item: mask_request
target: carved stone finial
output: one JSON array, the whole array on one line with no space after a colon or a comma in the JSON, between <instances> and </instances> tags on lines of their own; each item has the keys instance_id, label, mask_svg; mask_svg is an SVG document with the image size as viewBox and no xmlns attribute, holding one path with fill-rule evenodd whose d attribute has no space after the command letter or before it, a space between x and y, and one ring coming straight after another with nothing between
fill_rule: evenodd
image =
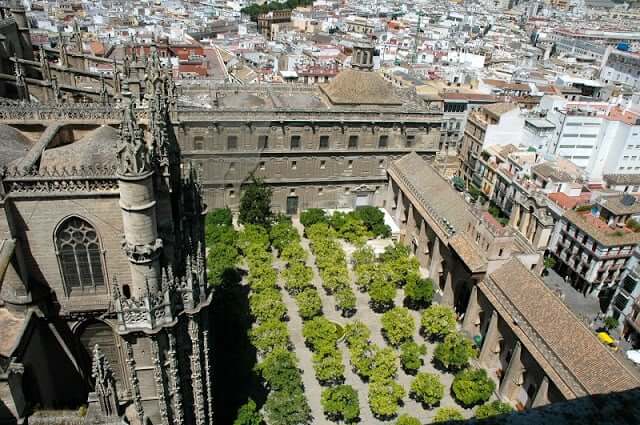
<instances>
[{"instance_id":1,"label":"carved stone finial","mask_svg":"<svg viewBox=\"0 0 640 425\"><path fill-rule=\"evenodd\" d=\"M43 80L48 81L49 81L51 77L51 73L49 64L46 53L43 46L40 46L39 55L40 63L40 67Z\"/></svg>"},{"instance_id":2,"label":"carved stone finial","mask_svg":"<svg viewBox=\"0 0 640 425\"><path fill-rule=\"evenodd\" d=\"M139 127L135 117L133 103L129 103L124 109L123 118L120 128L120 138L117 155L118 157L118 174L122 176L134 177L144 175L152 171L151 158L150 152L144 139L142 129Z\"/></svg>"},{"instance_id":3,"label":"carved stone finial","mask_svg":"<svg viewBox=\"0 0 640 425\"><path fill-rule=\"evenodd\" d=\"M99 401L102 414L106 416L116 416L119 414L118 409L118 401L114 373L107 359L101 350L98 344L95 344L93 352L92 376L95 381L95 393Z\"/></svg>"}]
</instances>

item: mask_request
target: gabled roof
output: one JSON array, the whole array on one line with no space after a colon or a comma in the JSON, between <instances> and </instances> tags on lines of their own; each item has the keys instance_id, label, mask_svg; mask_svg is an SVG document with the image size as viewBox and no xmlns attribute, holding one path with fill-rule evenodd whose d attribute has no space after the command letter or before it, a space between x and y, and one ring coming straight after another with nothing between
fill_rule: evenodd
<instances>
[{"instance_id":1,"label":"gabled roof","mask_svg":"<svg viewBox=\"0 0 640 425\"><path fill-rule=\"evenodd\" d=\"M555 294L535 275L517 259L512 259L491 274L478 287L490 295L500 312L504 319L520 334L521 342L529 350L543 355L546 364L542 366L553 370L562 381L559 385L568 387L573 393L575 397L629 390L640 386L640 382L596 337L593 331L581 322Z\"/></svg>"}]
</instances>

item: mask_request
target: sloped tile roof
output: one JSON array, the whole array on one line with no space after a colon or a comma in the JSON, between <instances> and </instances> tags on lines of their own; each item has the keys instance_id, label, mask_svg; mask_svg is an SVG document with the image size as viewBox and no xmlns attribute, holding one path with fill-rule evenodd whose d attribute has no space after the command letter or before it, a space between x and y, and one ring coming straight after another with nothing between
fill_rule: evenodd
<instances>
[{"instance_id":1,"label":"sloped tile roof","mask_svg":"<svg viewBox=\"0 0 640 425\"><path fill-rule=\"evenodd\" d=\"M501 306L511 317L505 319L513 326L526 335L523 345L528 345L540 353L544 353L544 358L576 396L608 393L628 390L640 386L640 382L596 337L593 331L581 322L555 294L535 275L517 259L513 259L489 275L480 288L492 294Z\"/></svg>"}]
</instances>

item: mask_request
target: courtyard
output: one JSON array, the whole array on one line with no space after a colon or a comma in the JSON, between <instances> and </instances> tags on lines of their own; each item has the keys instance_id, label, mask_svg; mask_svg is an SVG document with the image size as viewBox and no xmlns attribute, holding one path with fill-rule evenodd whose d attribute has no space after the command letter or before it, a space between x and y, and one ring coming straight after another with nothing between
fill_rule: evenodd
<instances>
[{"instance_id":1,"label":"courtyard","mask_svg":"<svg viewBox=\"0 0 640 425\"><path fill-rule=\"evenodd\" d=\"M237 285L247 289L250 319L247 332L256 354L258 377L266 390L251 408L270 424L323 423L410 424L429 424L440 420L488 416L509 411L510 407L495 401L496 378L475 367L474 357L478 353L472 341L460 334L454 311L433 301L436 290L427 278L427 272L407 250L393 242L389 231L368 231L347 213L341 213L338 226L325 218L306 226L297 218L277 222L269 232L254 225L235 226L238 250L237 264L242 272ZM465 395L453 390L455 376L466 370L478 372L474 382L478 394ZM427 310L436 312L436 318L446 323L425 324L424 314ZM428 296L415 299L416 286L429 285ZM437 358L436 351L439 344L445 354Z\"/></svg>"}]
</instances>

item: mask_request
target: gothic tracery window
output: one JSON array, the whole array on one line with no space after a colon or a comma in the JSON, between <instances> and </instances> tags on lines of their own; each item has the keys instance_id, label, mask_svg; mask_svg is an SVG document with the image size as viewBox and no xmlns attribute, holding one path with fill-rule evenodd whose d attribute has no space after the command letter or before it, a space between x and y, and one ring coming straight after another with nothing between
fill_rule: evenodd
<instances>
[{"instance_id":1,"label":"gothic tracery window","mask_svg":"<svg viewBox=\"0 0 640 425\"><path fill-rule=\"evenodd\" d=\"M60 225L55 236L56 247L62 275L67 295L99 292L105 290L105 282L102 263L100 243L97 233L93 226L78 217L71 217Z\"/></svg>"}]
</instances>

